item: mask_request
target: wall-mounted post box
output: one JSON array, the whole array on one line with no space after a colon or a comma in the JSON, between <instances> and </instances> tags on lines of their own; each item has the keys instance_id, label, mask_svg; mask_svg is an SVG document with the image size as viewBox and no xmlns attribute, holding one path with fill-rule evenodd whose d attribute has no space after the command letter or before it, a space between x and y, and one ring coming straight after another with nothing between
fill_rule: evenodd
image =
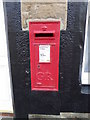
<instances>
[{"instance_id":1,"label":"wall-mounted post box","mask_svg":"<svg viewBox=\"0 0 90 120\"><path fill-rule=\"evenodd\" d=\"M31 90L40 91L58 91L59 83L59 55L60 37L60 22L58 21L54 21L56 22L29 22L29 30L30 48L30 58L31 76Z\"/></svg>"}]
</instances>

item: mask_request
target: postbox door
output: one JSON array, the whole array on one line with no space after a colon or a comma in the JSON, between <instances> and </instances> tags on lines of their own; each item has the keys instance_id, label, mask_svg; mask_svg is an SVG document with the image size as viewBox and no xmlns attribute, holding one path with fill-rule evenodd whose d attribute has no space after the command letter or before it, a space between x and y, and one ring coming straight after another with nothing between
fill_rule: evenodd
<instances>
[{"instance_id":1,"label":"postbox door","mask_svg":"<svg viewBox=\"0 0 90 120\"><path fill-rule=\"evenodd\" d=\"M40 44L34 44L34 67L32 68L34 68L33 72L34 70L32 85L32 90L48 90L57 91L58 89L58 77L57 79L58 75L57 75L58 73L58 68L57 70L58 61L56 57L55 57L57 53L56 52L56 45L45 44L41 45L43 44L38 45Z\"/></svg>"}]
</instances>

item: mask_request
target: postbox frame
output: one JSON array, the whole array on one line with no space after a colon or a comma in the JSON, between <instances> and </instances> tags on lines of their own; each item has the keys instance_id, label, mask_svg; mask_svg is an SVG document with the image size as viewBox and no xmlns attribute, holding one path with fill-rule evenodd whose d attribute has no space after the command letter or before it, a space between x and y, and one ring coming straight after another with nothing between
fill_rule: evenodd
<instances>
[{"instance_id":1,"label":"postbox frame","mask_svg":"<svg viewBox=\"0 0 90 120\"><path fill-rule=\"evenodd\" d=\"M42 21L38 22L29 22L29 35L30 51L30 59L31 75L31 90L34 91L32 90L37 91L58 91L59 89L59 55L60 39L60 21L52 21L54 22L48 21ZM41 45L50 45L50 47L50 60L52 56L51 55L54 55L51 52L53 51L53 52L56 51L55 54L56 56L54 57L58 58L52 61L54 62L56 60L56 63L53 64L56 64L56 68L51 62L52 62L51 59L49 63L45 63L45 62L39 63L39 65L41 64L45 65L46 64L46 67L48 64L48 67L50 63L51 64L55 67L51 67L56 69L55 70L58 72L53 72L54 70L51 71L52 75L54 73L56 77L56 81L54 77L55 84L53 81L53 85L49 86L50 85L46 86L43 87L43 84L40 88L40 86L36 87L34 84L35 80L36 79L38 78L34 78L35 76L34 77L32 76L36 73L35 69L36 71L36 66L33 65L36 64L32 62L36 60L36 57L34 60L34 56L36 56L35 54L35 49L34 46L37 46ZM48 37L44 37L41 35L41 37L35 37L35 34L39 34L43 33L44 33L48 35L49 34L50 36ZM54 50L51 51L51 46L55 46ZM36 51L38 51L38 53L39 54L39 52L38 50L39 48L38 46L38 49L36 48L37 49ZM52 33L53 35L54 36L50 37L51 35ZM39 55L38 55L37 57L39 58ZM39 61L38 58L37 60Z\"/></svg>"}]
</instances>

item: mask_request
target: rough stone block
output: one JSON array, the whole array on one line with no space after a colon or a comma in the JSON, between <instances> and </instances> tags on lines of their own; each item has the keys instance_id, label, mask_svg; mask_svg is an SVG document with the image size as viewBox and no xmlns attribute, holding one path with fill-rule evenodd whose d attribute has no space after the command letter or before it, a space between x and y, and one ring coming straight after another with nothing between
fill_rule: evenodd
<instances>
[{"instance_id":1,"label":"rough stone block","mask_svg":"<svg viewBox=\"0 0 90 120\"><path fill-rule=\"evenodd\" d=\"M33 3L32 1L28 2L21 2L21 12L22 28L24 30L28 30L29 21L47 21L47 20L51 21L56 20L60 20L61 22L61 29L65 29L64 30L66 29L67 21L67 4L66 0L63 0L63 3L62 0L55 0L57 1L51 0L42 0L44 1L38 0L33 0Z\"/></svg>"}]
</instances>

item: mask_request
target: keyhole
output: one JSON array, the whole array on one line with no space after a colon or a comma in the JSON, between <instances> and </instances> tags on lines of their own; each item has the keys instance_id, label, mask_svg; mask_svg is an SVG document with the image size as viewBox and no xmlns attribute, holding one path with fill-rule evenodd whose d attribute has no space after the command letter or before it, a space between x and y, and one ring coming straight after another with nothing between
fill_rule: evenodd
<instances>
[{"instance_id":1,"label":"keyhole","mask_svg":"<svg viewBox=\"0 0 90 120\"><path fill-rule=\"evenodd\" d=\"M38 67L39 70L40 66L39 63L37 67Z\"/></svg>"}]
</instances>

